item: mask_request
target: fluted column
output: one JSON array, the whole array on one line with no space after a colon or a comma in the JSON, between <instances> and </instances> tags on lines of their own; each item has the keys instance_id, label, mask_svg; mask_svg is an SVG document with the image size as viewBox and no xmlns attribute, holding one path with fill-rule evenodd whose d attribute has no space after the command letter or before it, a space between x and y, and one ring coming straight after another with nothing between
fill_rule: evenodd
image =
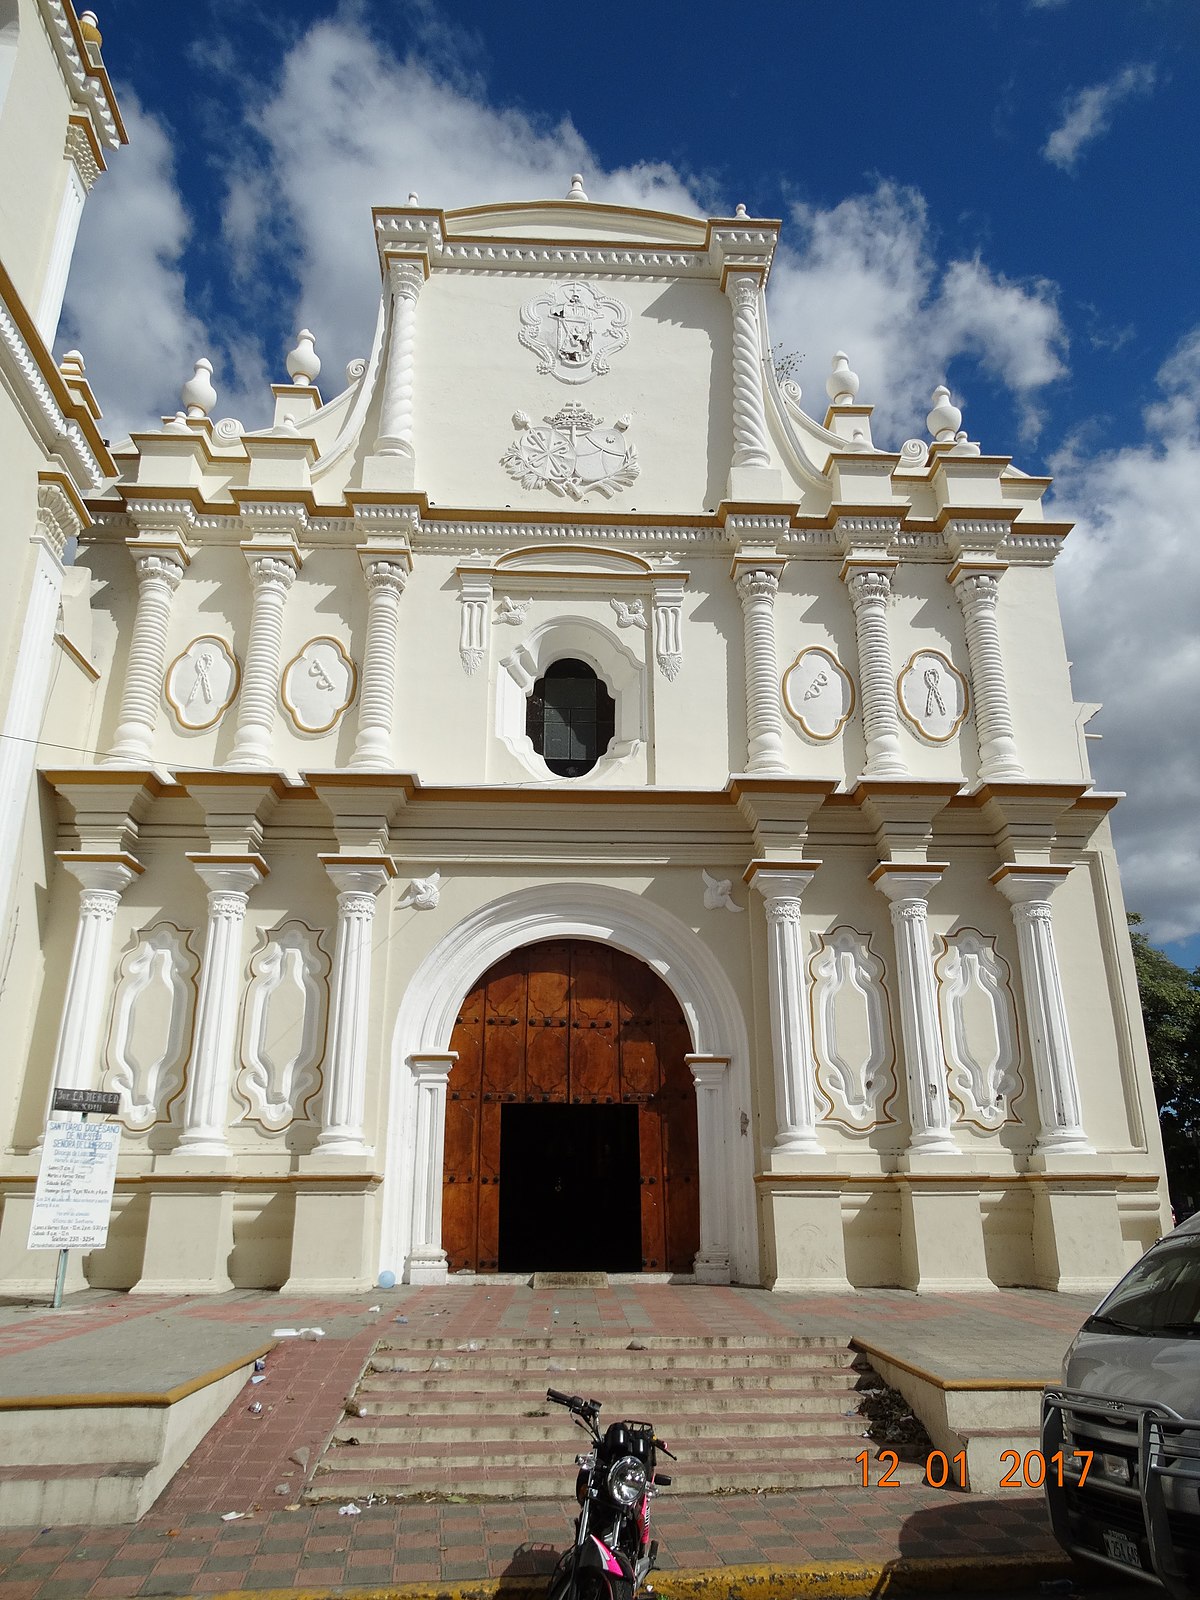
<instances>
[{"instance_id":1,"label":"fluted column","mask_svg":"<svg viewBox=\"0 0 1200 1600\"><path fill-rule=\"evenodd\" d=\"M700 1239L693 1270L698 1282L728 1283L730 1279L730 1248L728 1214L729 1181L727 1135L729 1058L689 1054L685 1058L695 1084L698 1132Z\"/></svg>"},{"instance_id":2,"label":"fluted column","mask_svg":"<svg viewBox=\"0 0 1200 1600\"><path fill-rule=\"evenodd\" d=\"M762 354L758 309L761 290L757 276L743 273L731 273L725 286L733 305L733 336L732 340L734 467L770 466L770 458L763 392Z\"/></svg>"},{"instance_id":3,"label":"fluted column","mask_svg":"<svg viewBox=\"0 0 1200 1600\"><path fill-rule=\"evenodd\" d=\"M369 859L325 856L321 859L337 891L338 918L324 1092L321 1104L321 1130L313 1153L319 1156L371 1156L363 1137L370 1020L372 933L377 897L395 872L389 858L374 857Z\"/></svg>"},{"instance_id":4,"label":"fluted column","mask_svg":"<svg viewBox=\"0 0 1200 1600\"><path fill-rule=\"evenodd\" d=\"M417 262L409 260L391 260L388 266L389 287L392 300L392 316L388 352L386 384L381 407L380 428L375 445L376 454L413 457L413 412L417 302L424 280L424 272Z\"/></svg>"},{"instance_id":5,"label":"fluted column","mask_svg":"<svg viewBox=\"0 0 1200 1600\"><path fill-rule=\"evenodd\" d=\"M407 581L407 568L398 561L385 559L366 559L363 564L369 597L358 727L355 747L350 763L352 767L374 770L389 770L395 767L394 742L396 656L399 622L399 602Z\"/></svg>"},{"instance_id":6,"label":"fluted column","mask_svg":"<svg viewBox=\"0 0 1200 1600\"><path fill-rule=\"evenodd\" d=\"M134 624L126 665L119 722L105 763L150 762L162 693L164 665L173 596L184 575L184 560L175 554L158 552L139 555L135 562L139 588Z\"/></svg>"},{"instance_id":7,"label":"fluted column","mask_svg":"<svg viewBox=\"0 0 1200 1600\"><path fill-rule=\"evenodd\" d=\"M1026 772L1018 759L996 614L1001 568L984 569L963 567L952 572L954 591L962 609L974 691L977 734L980 754L980 776L985 779L1022 778Z\"/></svg>"},{"instance_id":8,"label":"fluted column","mask_svg":"<svg viewBox=\"0 0 1200 1600\"><path fill-rule=\"evenodd\" d=\"M849 567L844 574L855 615L866 761L863 774L867 776L907 775L907 767L900 753L896 684L886 610L891 596L891 571L887 566Z\"/></svg>"},{"instance_id":9,"label":"fluted column","mask_svg":"<svg viewBox=\"0 0 1200 1600\"><path fill-rule=\"evenodd\" d=\"M266 875L265 864L255 857L236 861L205 854L187 855L208 890L206 938L201 970L192 1056L188 1066L181 1135L173 1154L178 1157L223 1157L231 1154L227 1136L230 1095L241 993L243 929L249 894Z\"/></svg>"},{"instance_id":10,"label":"fluted column","mask_svg":"<svg viewBox=\"0 0 1200 1600\"><path fill-rule=\"evenodd\" d=\"M266 769L273 765L273 738L279 693L285 602L300 565L293 553L284 550L261 553L246 549L253 591L250 629L241 687L235 745L226 765L236 769Z\"/></svg>"},{"instance_id":11,"label":"fluted column","mask_svg":"<svg viewBox=\"0 0 1200 1600\"><path fill-rule=\"evenodd\" d=\"M442 1245L442 1204L444 1161L445 1117L448 1078L458 1052L416 1054L409 1058L416 1098L412 1245L405 1271L405 1281L416 1284L438 1284L446 1282L447 1258Z\"/></svg>"},{"instance_id":12,"label":"fluted column","mask_svg":"<svg viewBox=\"0 0 1200 1600\"><path fill-rule=\"evenodd\" d=\"M909 1153L915 1155L959 1156L960 1152L951 1132L953 1118L939 1024L934 967L927 917L927 897L945 870L942 866L897 869L884 863L871 874L871 880L889 902L896 954L897 989L899 993L911 1130Z\"/></svg>"},{"instance_id":13,"label":"fluted column","mask_svg":"<svg viewBox=\"0 0 1200 1600\"><path fill-rule=\"evenodd\" d=\"M737 579L737 589L743 605L746 709L748 745L747 770L751 772L788 772L783 752L783 724L781 710L774 618L774 604L779 582L777 573L769 568L743 571Z\"/></svg>"},{"instance_id":14,"label":"fluted column","mask_svg":"<svg viewBox=\"0 0 1200 1600\"><path fill-rule=\"evenodd\" d=\"M757 871L751 881L765 900L768 934L768 982L774 1067L777 1128L773 1157L820 1154L823 1149L816 1135L816 1074L808 1011L801 918L801 897L815 873L816 864L807 869L785 872Z\"/></svg>"},{"instance_id":15,"label":"fluted column","mask_svg":"<svg viewBox=\"0 0 1200 1600\"><path fill-rule=\"evenodd\" d=\"M1019 963L1041 1129L1035 1148L1036 1155L1095 1153L1083 1129L1078 1083L1053 932L1050 897L1071 869L1021 869L1005 865L991 880L1010 903L1017 937Z\"/></svg>"},{"instance_id":16,"label":"fluted column","mask_svg":"<svg viewBox=\"0 0 1200 1600\"><path fill-rule=\"evenodd\" d=\"M81 886L77 924L55 1054L47 1108L57 1088L98 1088L100 1039L113 975L111 959L115 917L122 895L143 868L127 854L98 858L63 852L57 858Z\"/></svg>"}]
</instances>

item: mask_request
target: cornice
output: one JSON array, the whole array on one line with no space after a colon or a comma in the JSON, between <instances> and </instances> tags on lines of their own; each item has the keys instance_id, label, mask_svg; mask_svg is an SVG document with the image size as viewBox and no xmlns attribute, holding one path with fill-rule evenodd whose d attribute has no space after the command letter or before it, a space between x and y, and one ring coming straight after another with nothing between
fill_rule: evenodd
<instances>
[{"instance_id":1,"label":"cornice","mask_svg":"<svg viewBox=\"0 0 1200 1600\"><path fill-rule=\"evenodd\" d=\"M115 473L115 466L89 415L71 396L45 344L26 315L19 296L5 270L0 265L0 368L9 380L47 455L61 454L84 494L97 489Z\"/></svg>"},{"instance_id":2,"label":"cornice","mask_svg":"<svg viewBox=\"0 0 1200 1600\"><path fill-rule=\"evenodd\" d=\"M88 59L86 47L73 8L59 0L37 0L38 7L61 69L74 98L86 107L103 142L110 150L117 150L128 141L107 71L102 65L93 66Z\"/></svg>"}]
</instances>

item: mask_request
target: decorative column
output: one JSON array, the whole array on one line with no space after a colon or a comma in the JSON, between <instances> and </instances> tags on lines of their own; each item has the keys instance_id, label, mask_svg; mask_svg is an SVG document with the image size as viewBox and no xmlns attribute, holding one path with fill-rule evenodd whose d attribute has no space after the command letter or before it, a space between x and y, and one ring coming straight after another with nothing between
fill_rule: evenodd
<instances>
[{"instance_id":1,"label":"decorative column","mask_svg":"<svg viewBox=\"0 0 1200 1600\"><path fill-rule=\"evenodd\" d=\"M144 869L133 857L124 854L102 856L60 851L56 857L81 886L78 919L54 1061L48 1107L57 1088L98 1088L100 1040L112 979L111 958L115 917L123 892Z\"/></svg>"},{"instance_id":2,"label":"decorative column","mask_svg":"<svg viewBox=\"0 0 1200 1600\"><path fill-rule=\"evenodd\" d=\"M776 1103L776 1141L771 1157L822 1154L822 1148L816 1134L816 1077L808 1011L801 923L801 898L820 863L800 863L785 872L755 870L752 883L764 897L768 928L768 977Z\"/></svg>"},{"instance_id":3,"label":"decorative column","mask_svg":"<svg viewBox=\"0 0 1200 1600\"><path fill-rule=\"evenodd\" d=\"M393 745L395 706L395 680L400 598L407 583L408 566L395 559L374 559L364 555L363 563L368 593L368 609L358 727L355 748L349 764L353 767L374 770L391 770L396 766Z\"/></svg>"},{"instance_id":4,"label":"decorative column","mask_svg":"<svg viewBox=\"0 0 1200 1600\"><path fill-rule=\"evenodd\" d=\"M372 1153L363 1140L370 1013L372 930L377 898L395 871L389 857L320 856L337 891L338 919L325 1084L321 1108L322 1126L313 1155L369 1157Z\"/></svg>"},{"instance_id":5,"label":"decorative column","mask_svg":"<svg viewBox=\"0 0 1200 1600\"><path fill-rule=\"evenodd\" d=\"M1006 570L1001 564L983 568L958 565L948 574L963 613L974 691L977 734L980 754L980 776L985 779L1024 778L1025 772L1017 753L996 615L1000 575Z\"/></svg>"},{"instance_id":6,"label":"decorative column","mask_svg":"<svg viewBox=\"0 0 1200 1600\"><path fill-rule=\"evenodd\" d=\"M125 671L119 723L105 763L150 763L163 686L163 675L172 598L183 577L187 558L179 551L162 550L134 555L139 588L134 624Z\"/></svg>"},{"instance_id":7,"label":"decorative column","mask_svg":"<svg viewBox=\"0 0 1200 1600\"><path fill-rule=\"evenodd\" d=\"M461 608L459 651L464 670L469 675L473 675L484 662L487 650L489 615L492 599L492 574L459 572L460 588L459 601Z\"/></svg>"},{"instance_id":8,"label":"decorative column","mask_svg":"<svg viewBox=\"0 0 1200 1600\"><path fill-rule=\"evenodd\" d=\"M656 575L653 581L653 616L655 655L659 669L670 682L675 681L682 664L682 612L685 577L681 575L676 576Z\"/></svg>"},{"instance_id":9,"label":"decorative column","mask_svg":"<svg viewBox=\"0 0 1200 1600\"><path fill-rule=\"evenodd\" d=\"M907 767L900 753L899 726L895 678L886 610L891 594L891 570L895 563L880 563L869 567L847 566L843 571L854 609L862 696L865 755L864 776L907 775Z\"/></svg>"},{"instance_id":10,"label":"decorative column","mask_svg":"<svg viewBox=\"0 0 1200 1600\"><path fill-rule=\"evenodd\" d=\"M410 259L392 259L387 263L392 312L385 385L381 409L380 428L375 445L375 454L413 457L413 408L417 302L425 277L424 269L418 261Z\"/></svg>"},{"instance_id":11,"label":"decorative column","mask_svg":"<svg viewBox=\"0 0 1200 1600\"><path fill-rule=\"evenodd\" d=\"M244 921L250 892L267 876L267 868L261 858L188 853L188 857L207 888L207 929L200 979L193 1050L187 1076L182 1129L174 1157L228 1157L227 1128L241 986L241 961Z\"/></svg>"},{"instance_id":12,"label":"decorative column","mask_svg":"<svg viewBox=\"0 0 1200 1600\"><path fill-rule=\"evenodd\" d=\"M944 865L905 866L882 862L870 875L870 880L889 901L897 961L897 988L899 992L911 1131L909 1155L960 1156L951 1132L953 1122L937 1009L936 984L927 918L927 896L945 871Z\"/></svg>"},{"instance_id":13,"label":"decorative column","mask_svg":"<svg viewBox=\"0 0 1200 1600\"><path fill-rule=\"evenodd\" d=\"M405 1271L405 1281L415 1284L443 1284L447 1277L447 1258L441 1244L445 1122L445 1113L448 1077L458 1052L411 1055L409 1060L416 1096L412 1245Z\"/></svg>"},{"instance_id":14,"label":"decorative column","mask_svg":"<svg viewBox=\"0 0 1200 1600\"><path fill-rule=\"evenodd\" d=\"M276 719L286 598L300 569L296 552L283 548L265 552L243 545L249 566L253 591L250 629L241 687L235 746L225 766L242 770L271 768L273 761L272 742Z\"/></svg>"},{"instance_id":15,"label":"decorative column","mask_svg":"<svg viewBox=\"0 0 1200 1600\"><path fill-rule=\"evenodd\" d=\"M761 290L757 274L729 273L725 287L733 306L733 337L732 341L734 468L770 466L766 417L763 395L762 354L758 307Z\"/></svg>"},{"instance_id":16,"label":"decorative column","mask_svg":"<svg viewBox=\"0 0 1200 1600\"><path fill-rule=\"evenodd\" d=\"M744 611L745 690L748 744L747 771L787 773L782 740L783 731L774 620L774 603L779 583L778 572L767 567L742 571L735 581Z\"/></svg>"},{"instance_id":17,"label":"decorative column","mask_svg":"<svg viewBox=\"0 0 1200 1600\"><path fill-rule=\"evenodd\" d=\"M727 1097L729 1058L688 1054L685 1059L692 1075L696 1091L699 1165L700 1246L692 1268L697 1281L708 1283L728 1283L730 1279L730 1249L728 1215L729 1172L726 1134L729 1123Z\"/></svg>"},{"instance_id":18,"label":"decorative column","mask_svg":"<svg viewBox=\"0 0 1200 1600\"><path fill-rule=\"evenodd\" d=\"M1070 871L1070 867L1043 867L1025 869L1008 864L990 878L1010 903L1017 936L1019 962L1041 1128L1034 1155L1094 1155L1082 1124L1078 1084L1053 933L1050 897Z\"/></svg>"}]
</instances>

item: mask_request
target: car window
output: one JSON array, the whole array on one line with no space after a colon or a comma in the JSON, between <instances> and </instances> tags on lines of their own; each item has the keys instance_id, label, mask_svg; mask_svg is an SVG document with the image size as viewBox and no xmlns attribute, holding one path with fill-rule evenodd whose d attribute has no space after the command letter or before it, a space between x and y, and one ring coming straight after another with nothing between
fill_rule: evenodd
<instances>
[{"instance_id":1,"label":"car window","mask_svg":"<svg viewBox=\"0 0 1200 1600\"><path fill-rule=\"evenodd\" d=\"M1106 1324L1119 1325L1121 1329L1146 1333L1167 1332L1183 1334L1200 1334L1200 1237L1162 1244L1145 1255L1100 1306L1092 1320L1102 1329Z\"/></svg>"}]
</instances>

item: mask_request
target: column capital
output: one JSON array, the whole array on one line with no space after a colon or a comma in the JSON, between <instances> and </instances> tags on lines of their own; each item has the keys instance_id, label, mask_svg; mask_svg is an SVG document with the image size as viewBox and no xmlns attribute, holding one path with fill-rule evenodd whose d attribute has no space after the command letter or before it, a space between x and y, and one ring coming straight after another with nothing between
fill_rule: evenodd
<instances>
[{"instance_id":1,"label":"column capital","mask_svg":"<svg viewBox=\"0 0 1200 1600\"><path fill-rule=\"evenodd\" d=\"M769 914L773 905L792 901L798 906L803 895L822 863L818 861L798 861L783 863L773 863L766 861L752 861L743 875L743 881L758 891L767 903Z\"/></svg>"},{"instance_id":2,"label":"column capital","mask_svg":"<svg viewBox=\"0 0 1200 1600\"><path fill-rule=\"evenodd\" d=\"M320 854L318 858L340 895L368 895L376 899L390 880L396 876L396 868L390 857L373 855Z\"/></svg>"},{"instance_id":3,"label":"column capital","mask_svg":"<svg viewBox=\"0 0 1200 1600\"><path fill-rule=\"evenodd\" d=\"M766 563L747 566L735 572L735 586L744 605L756 600L767 599L773 601L778 593L780 577L780 567L776 564L768 566Z\"/></svg>"},{"instance_id":4,"label":"column capital","mask_svg":"<svg viewBox=\"0 0 1200 1600\"><path fill-rule=\"evenodd\" d=\"M389 255L385 258L388 286L392 295L415 301L419 294L429 273L428 263L424 257Z\"/></svg>"},{"instance_id":5,"label":"column capital","mask_svg":"<svg viewBox=\"0 0 1200 1600\"><path fill-rule=\"evenodd\" d=\"M948 867L948 863L924 863L916 866L903 863L880 862L868 876L868 880L895 906L910 901L926 901Z\"/></svg>"},{"instance_id":6,"label":"column capital","mask_svg":"<svg viewBox=\"0 0 1200 1600\"><path fill-rule=\"evenodd\" d=\"M119 897L144 870L143 865L127 853L104 854L80 851L56 851L56 858L78 882L84 892L112 894Z\"/></svg>"},{"instance_id":7,"label":"column capital","mask_svg":"<svg viewBox=\"0 0 1200 1600\"><path fill-rule=\"evenodd\" d=\"M757 307L762 287L763 277L761 269L734 269L726 271L722 287L724 292L737 307Z\"/></svg>"},{"instance_id":8,"label":"column capital","mask_svg":"<svg viewBox=\"0 0 1200 1600\"><path fill-rule=\"evenodd\" d=\"M249 567L252 582L256 590L272 586L286 594L293 584L302 564L300 553L295 547L286 545L262 546L250 542L241 546Z\"/></svg>"},{"instance_id":9,"label":"column capital","mask_svg":"<svg viewBox=\"0 0 1200 1600\"><path fill-rule=\"evenodd\" d=\"M407 1064L416 1083L435 1085L446 1082L453 1067L459 1058L458 1051L412 1053L407 1059Z\"/></svg>"},{"instance_id":10,"label":"column capital","mask_svg":"<svg viewBox=\"0 0 1200 1600\"><path fill-rule=\"evenodd\" d=\"M369 592L384 591L400 596L404 591L411 571L411 558L404 559L398 554L387 554L359 551L365 581Z\"/></svg>"},{"instance_id":11,"label":"column capital","mask_svg":"<svg viewBox=\"0 0 1200 1600\"><path fill-rule=\"evenodd\" d=\"M246 896L265 879L269 871L265 861L258 855L235 856L210 853L188 852L185 856L193 866L211 894L238 895Z\"/></svg>"},{"instance_id":12,"label":"column capital","mask_svg":"<svg viewBox=\"0 0 1200 1600\"><path fill-rule=\"evenodd\" d=\"M1052 895L1074 868L1069 865L1041 865L1028 868L1009 862L990 875L989 881L1001 892L1014 908L1028 907L1035 903L1048 903Z\"/></svg>"},{"instance_id":13,"label":"column capital","mask_svg":"<svg viewBox=\"0 0 1200 1600\"><path fill-rule=\"evenodd\" d=\"M687 1054L684 1058L697 1088L711 1089L720 1087L726 1080L730 1065L730 1058L721 1056Z\"/></svg>"},{"instance_id":14,"label":"column capital","mask_svg":"<svg viewBox=\"0 0 1200 1600\"><path fill-rule=\"evenodd\" d=\"M840 574L842 581L846 583L853 607L857 612L861 606L872 604L885 604L892 596L892 575L897 563L882 561L864 565L856 563L845 563Z\"/></svg>"},{"instance_id":15,"label":"column capital","mask_svg":"<svg viewBox=\"0 0 1200 1600\"><path fill-rule=\"evenodd\" d=\"M172 593L177 589L185 574L186 563L175 549L162 548L150 550L134 547L135 568L140 586L156 581L166 584Z\"/></svg>"}]
</instances>

